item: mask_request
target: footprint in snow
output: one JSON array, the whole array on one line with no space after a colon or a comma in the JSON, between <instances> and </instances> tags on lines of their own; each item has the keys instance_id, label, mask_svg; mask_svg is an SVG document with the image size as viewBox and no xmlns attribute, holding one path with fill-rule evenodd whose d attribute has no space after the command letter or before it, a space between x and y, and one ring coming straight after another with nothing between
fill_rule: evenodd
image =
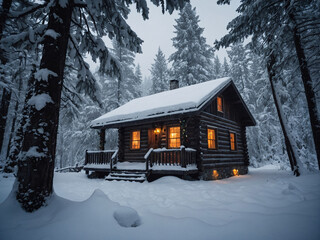
<instances>
[{"instance_id":1,"label":"footprint in snow","mask_svg":"<svg viewBox=\"0 0 320 240\"><path fill-rule=\"evenodd\" d=\"M287 195L289 198L291 200L295 202L304 201L305 199L304 195L302 193L296 186L291 183L290 182L287 186L282 192L283 195Z\"/></svg>"},{"instance_id":2,"label":"footprint in snow","mask_svg":"<svg viewBox=\"0 0 320 240\"><path fill-rule=\"evenodd\" d=\"M136 227L140 225L141 225L141 221L140 217L137 212L133 209L128 207L120 207L114 212L113 216L120 226L125 227Z\"/></svg>"}]
</instances>

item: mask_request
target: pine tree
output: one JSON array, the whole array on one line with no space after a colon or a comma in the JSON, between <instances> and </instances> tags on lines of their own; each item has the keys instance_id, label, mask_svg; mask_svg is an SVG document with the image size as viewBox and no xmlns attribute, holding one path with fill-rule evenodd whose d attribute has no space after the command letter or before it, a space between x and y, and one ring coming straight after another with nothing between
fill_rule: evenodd
<instances>
[{"instance_id":1,"label":"pine tree","mask_svg":"<svg viewBox=\"0 0 320 240\"><path fill-rule=\"evenodd\" d=\"M134 98L137 98L142 96L142 74L140 65L138 64L135 68L135 74L134 72L135 77L135 81L134 84L133 89L135 89Z\"/></svg>"},{"instance_id":2,"label":"pine tree","mask_svg":"<svg viewBox=\"0 0 320 240\"><path fill-rule=\"evenodd\" d=\"M7 89L7 86L3 84L2 86L3 88L0 104L0 154L1 154L4 137L5 130L8 112L10 102L11 98L11 91ZM12 4L12 0L3 0L1 4L0 17L0 40L3 38L5 25L6 19L7 21L8 14ZM5 50L2 46L1 44L0 46L0 60L1 66L2 66L6 64L7 62L7 57L5 53L4 55ZM3 76L4 74L4 68L3 70L2 67L0 69L0 74L1 82L4 82Z\"/></svg>"},{"instance_id":3,"label":"pine tree","mask_svg":"<svg viewBox=\"0 0 320 240\"><path fill-rule=\"evenodd\" d=\"M270 93L271 91L267 76L263 58L253 53L250 49L246 49L241 43L232 46L228 53L230 60L230 76L231 76L246 104L253 115L258 125L247 129L248 148L250 159L250 164L254 166L259 166L271 161L282 161L287 158L283 153L284 144L283 136L282 136L279 122L276 116L276 111L273 100ZM244 80L246 84L244 85Z\"/></svg>"},{"instance_id":4,"label":"pine tree","mask_svg":"<svg viewBox=\"0 0 320 240\"><path fill-rule=\"evenodd\" d=\"M228 52L227 50L230 61L230 66L232 70L231 72L232 72L231 76L237 85L237 87L243 91L243 93L246 88L246 83L249 79L248 60L248 53L247 53L245 48L242 43L238 43L233 45L232 45L229 51Z\"/></svg>"},{"instance_id":5,"label":"pine tree","mask_svg":"<svg viewBox=\"0 0 320 240\"><path fill-rule=\"evenodd\" d=\"M146 96L149 95L153 93L152 88L152 83L151 76L146 76L143 78L142 85L142 93L141 91L142 96Z\"/></svg>"},{"instance_id":6,"label":"pine tree","mask_svg":"<svg viewBox=\"0 0 320 240\"><path fill-rule=\"evenodd\" d=\"M1 5L0 12L0 88L2 92L0 103L0 160L1 157L5 158L7 150L6 145L8 142L8 135L12 135L9 129L15 129L9 126L15 117L9 110L10 104L12 106L16 100L16 92L19 92L19 85L20 78L24 79L30 72L33 64L38 60L36 52L38 47L34 45L30 47L30 44L22 42L26 39L25 35L23 39L19 34L27 29L27 41L33 42L35 33L29 26L36 25L34 20L22 15L16 18L12 17L10 13L8 18L9 9L12 12L20 12L26 5L22 2L15 2L13 5L11 0L4 0ZM12 37L12 35L17 35L17 37Z\"/></svg>"},{"instance_id":7,"label":"pine tree","mask_svg":"<svg viewBox=\"0 0 320 240\"><path fill-rule=\"evenodd\" d=\"M222 77L222 71L223 71L221 63L219 58L216 54L213 59L212 75L212 78L215 79Z\"/></svg>"},{"instance_id":8,"label":"pine tree","mask_svg":"<svg viewBox=\"0 0 320 240\"><path fill-rule=\"evenodd\" d=\"M116 91L117 93L117 101L119 106L135 98L140 96L139 91L140 86L141 82L137 82L137 79L135 75L135 66L134 62L135 58L135 54L120 43L113 39L113 46L112 53L114 57L118 62L121 73L119 76L114 79L117 83Z\"/></svg>"},{"instance_id":9,"label":"pine tree","mask_svg":"<svg viewBox=\"0 0 320 240\"><path fill-rule=\"evenodd\" d=\"M163 91L168 90L169 80L167 62L165 56L159 46L158 52L155 57L154 62L151 66L150 73L151 71L151 76L152 86L151 93L158 93Z\"/></svg>"},{"instance_id":10,"label":"pine tree","mask_svg":"<svg viewBox=\"0 0 320 240\"><path fill-rule=\"evenodd\" d=\"M182 11L179 13L179 17L176 21L175 30L176 35L173 39L173 45L177 50L169 57L169 61L172 62L172 71L175 79L179 80L181 86L190 85L210 80L211 76L211 71L213 52L212 48L206 43L206 39L202 36L204 29L199 26L199 16L196 15L196 9L192 8L191 4L186 4Z\"/></svg>"},{"instance_id":11,"label":"pine tree","mask_svg":"<svg viewBox=\"0 0 320 240\"><path fill-rule=\"evenodd\" d=\"M230 68L228 63L226 57L224 57L224 61L222 67L222 77L229 77L230 75Z\"/></svg>"},{"instance_id":12,"label":"pine tree","mask_svg":"<svg viewBox=\"0 0 320 240\"><path fill-rule=\"evenodd\" d=\"M291 167L292 170L296 176L300 176L298 161L298 156L295 151L293 145L293 143L288 131L288 126L285 122L285 117L283 113L278 95L274 86L274 84L276 73L276 68L272 65L276 64L276 56L272 51L269 56L269 61L268 59L267 67L269 78L270 83L273 97L277 111L277 112L281 126L282 131L284 136L286 148Z\"/></svg>"}]
</instances>

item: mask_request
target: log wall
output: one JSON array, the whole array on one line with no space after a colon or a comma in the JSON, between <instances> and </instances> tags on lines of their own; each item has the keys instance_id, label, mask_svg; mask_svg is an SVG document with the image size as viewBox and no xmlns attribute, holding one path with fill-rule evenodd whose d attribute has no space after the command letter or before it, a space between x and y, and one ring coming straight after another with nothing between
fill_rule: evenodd
<instances>
[{"instance_id":1,"label":"log wall","mask_svg":"<svg viewBox=\"0 0 320 240\"><path fill-rule=\"evenodd\" d=\"M139 125L135 126L125 127L119 128L119 132L118 145L119 146L118 159L120 161L140 162L144 161L144 155L148 152L149 148L148 143L148 129L161 128L159 148L168 148L168 138L167 136L168 128L172 126L180 126L181 134L180 132L181 140L181 144L187 147L195 149L199 147L199 130L198 126L199 122L198 118L192 117L181 120L165 121L152 124ZM131 132L136 130L140 130L140 149L135 150L130 148ZM185 132L182 130L185 129ZM199 159L199 156L196 158Z\"/></svg>"},{"instance_id":2,"label":"log wall","mask_svg":"<svg viewBox=\"0 0 320 240\"><path fill-rule=\"evenodd\" d=\"M122 154L121 159L119 156L119 161L139 162L143 162L144 160L144 156L147 152L149 150L148 145L148 132L149 126L151 129L151 125L142 125L144 126L139 126L125 127L121 129L123 129L121 145L119 145L119 149L122 149ZM140 149L130 149L131 143L131 132L134 131L138 131L136 130L140 130Z\"/></svg>"},{"instance_id":3,"label":"log wall","mask_svg":"<svg viewBox=\"0 0 320 240\"><path fill-rule=\"evenodd\" d=\"M232 170L234 169L238 169L240 174L247 174L248 159L247 148L245 134L245 128L238 123L229 119L206 112L201 112L200 117L199 131L200 137L200 169L202 173L202 178L206 180L214 179L213 174L213 170L217 170L221 178L228 177L233 175ZM207 131L208 127L216 129L217 149L208 149L208 144ZM236 139L236 150L231 150L230 145L230 132L235 133Z\"/></svg>"}]
</instances>

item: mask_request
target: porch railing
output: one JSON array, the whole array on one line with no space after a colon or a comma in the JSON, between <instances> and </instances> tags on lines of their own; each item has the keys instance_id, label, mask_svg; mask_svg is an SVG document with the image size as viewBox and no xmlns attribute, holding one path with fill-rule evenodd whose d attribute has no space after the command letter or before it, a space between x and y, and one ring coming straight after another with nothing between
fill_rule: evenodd
<instances>
[{"instance_id":1,"label":"porch railing","mask_svg":"<svg viewBox=\"0 0 320 240\"><path fill-rule=\"evenodd\" d=\"M150 148L149 150L144 157L146 160L146 170L147 170L154 165L158 165L179 166L185 168L190 164L196 164L196 149L186 148L182 146L178 149L166 149L164 148L160 149L156 149Z\"/></svg>"},{"instance_id":2,"label":"porch railing","mask_svg":"<svg viewBox=\"0 0 320 240\"><path fill-rule=\"evenodd\" d=\"M115 160L117 156L118 150L106 150L88 151L87 149L85 157L85 165L90 164L106 164L106 165L110 164L110 169L112 166L112 164Z\"/></svg>"}]
</instances>

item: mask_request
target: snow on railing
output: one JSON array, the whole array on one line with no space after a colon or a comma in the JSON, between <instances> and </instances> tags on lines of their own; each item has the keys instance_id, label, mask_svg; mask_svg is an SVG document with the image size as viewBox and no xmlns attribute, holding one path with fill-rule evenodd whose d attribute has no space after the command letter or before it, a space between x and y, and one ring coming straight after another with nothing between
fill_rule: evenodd
<instances>
[{"instance_id":1,"label":"snow on railing","mask_svg":"<svg viewBox=\"0 0 320 240\"><path fill-rule=\"evenodd\" d=\"M113 157L117 155L117 150L100 150L88 151L87 149L86 154L85 161L85 165L88 164L110 164L111 160L112 160L115 158Z\"/></svg>"},{"instance_id":2,"label":"snow on railing","mask_svg":"<svg viewBox=\"0 0 320 240\"><path fill-rule=\"evenodd\" d=\"M116 165L117 161L117 157L118 151L117 149L113 154L110 161L110 169L112 170L114 165Z\"/></svg>"},{"instance_id":3,"label":"snow on railing","mask_svg":"<svg viewBox=\"0 0 320 240\"><path fill-rule=\"evenodd\" d=\"M154 149L150 148L148 152L146 153L144 157L146 160L146 170L147 170L154 165L165 165L180 166L184 168L186 168L187 165L192 164L196 164L196 150L191 148L186 148L182 144L180 148L172 149L168 149L164 148Z\"/></svg>"},{"instance_id":4,"label":"snow on railing","mask_svg":"<svg viewBox=\"0 0 320 240\"><path fill-rule=\"evenodd\" d=\"M118 150L116 150L113 154L111 158L113 159L116 158L117 154L118 154Z\"/></svg>"},{"instance_id":5,"label":"snow on railing","mask_svg":"<svg viewBox=\"0 0 320 240\"><path fill-rule=\"evenodd\" d=\"M155 148L155 150L152 148L150 148L148 152L145 154L144 159L148 159L150 155L152 152L153 151L157 150Z\"/></svg>"},{"instance_id":6,"label":"snow on railing","mask_svg":"<svg viewBox=\"0 0 320 240\"><path fill-rule=\"evenodd\" d=\"M153 152L166 152L166 151L168 152L181 151L181 149L183 149L184 147L185 151L192 151L196 152L196 150L192 148L185 148L185 146L183 145L181 145L180 148L168 149L164 147L164 148L153 149Z\"/></svg>"},{"instance_id":7,"label":"snow on railing","mask_svg":"<svg viewBox=\"0 0 320 240\"><path fill-rule=\"evenodd\" d=\"M103 153L101 152L106 153L111 153L112 151L112 153L118 150L87 150L88 153Z\"/></svg>"},{"instance_id":8,"label":"snow on railing","mask_svg":"<svg viewBox=\"0 0 320 240\"><path fill-rule=\"evenodd\" d=\"M60 168L55 169L55 172L80 172L83 168L85 166L76 164L75 166L71 166Z\"/></svg>"}]
</instances>

